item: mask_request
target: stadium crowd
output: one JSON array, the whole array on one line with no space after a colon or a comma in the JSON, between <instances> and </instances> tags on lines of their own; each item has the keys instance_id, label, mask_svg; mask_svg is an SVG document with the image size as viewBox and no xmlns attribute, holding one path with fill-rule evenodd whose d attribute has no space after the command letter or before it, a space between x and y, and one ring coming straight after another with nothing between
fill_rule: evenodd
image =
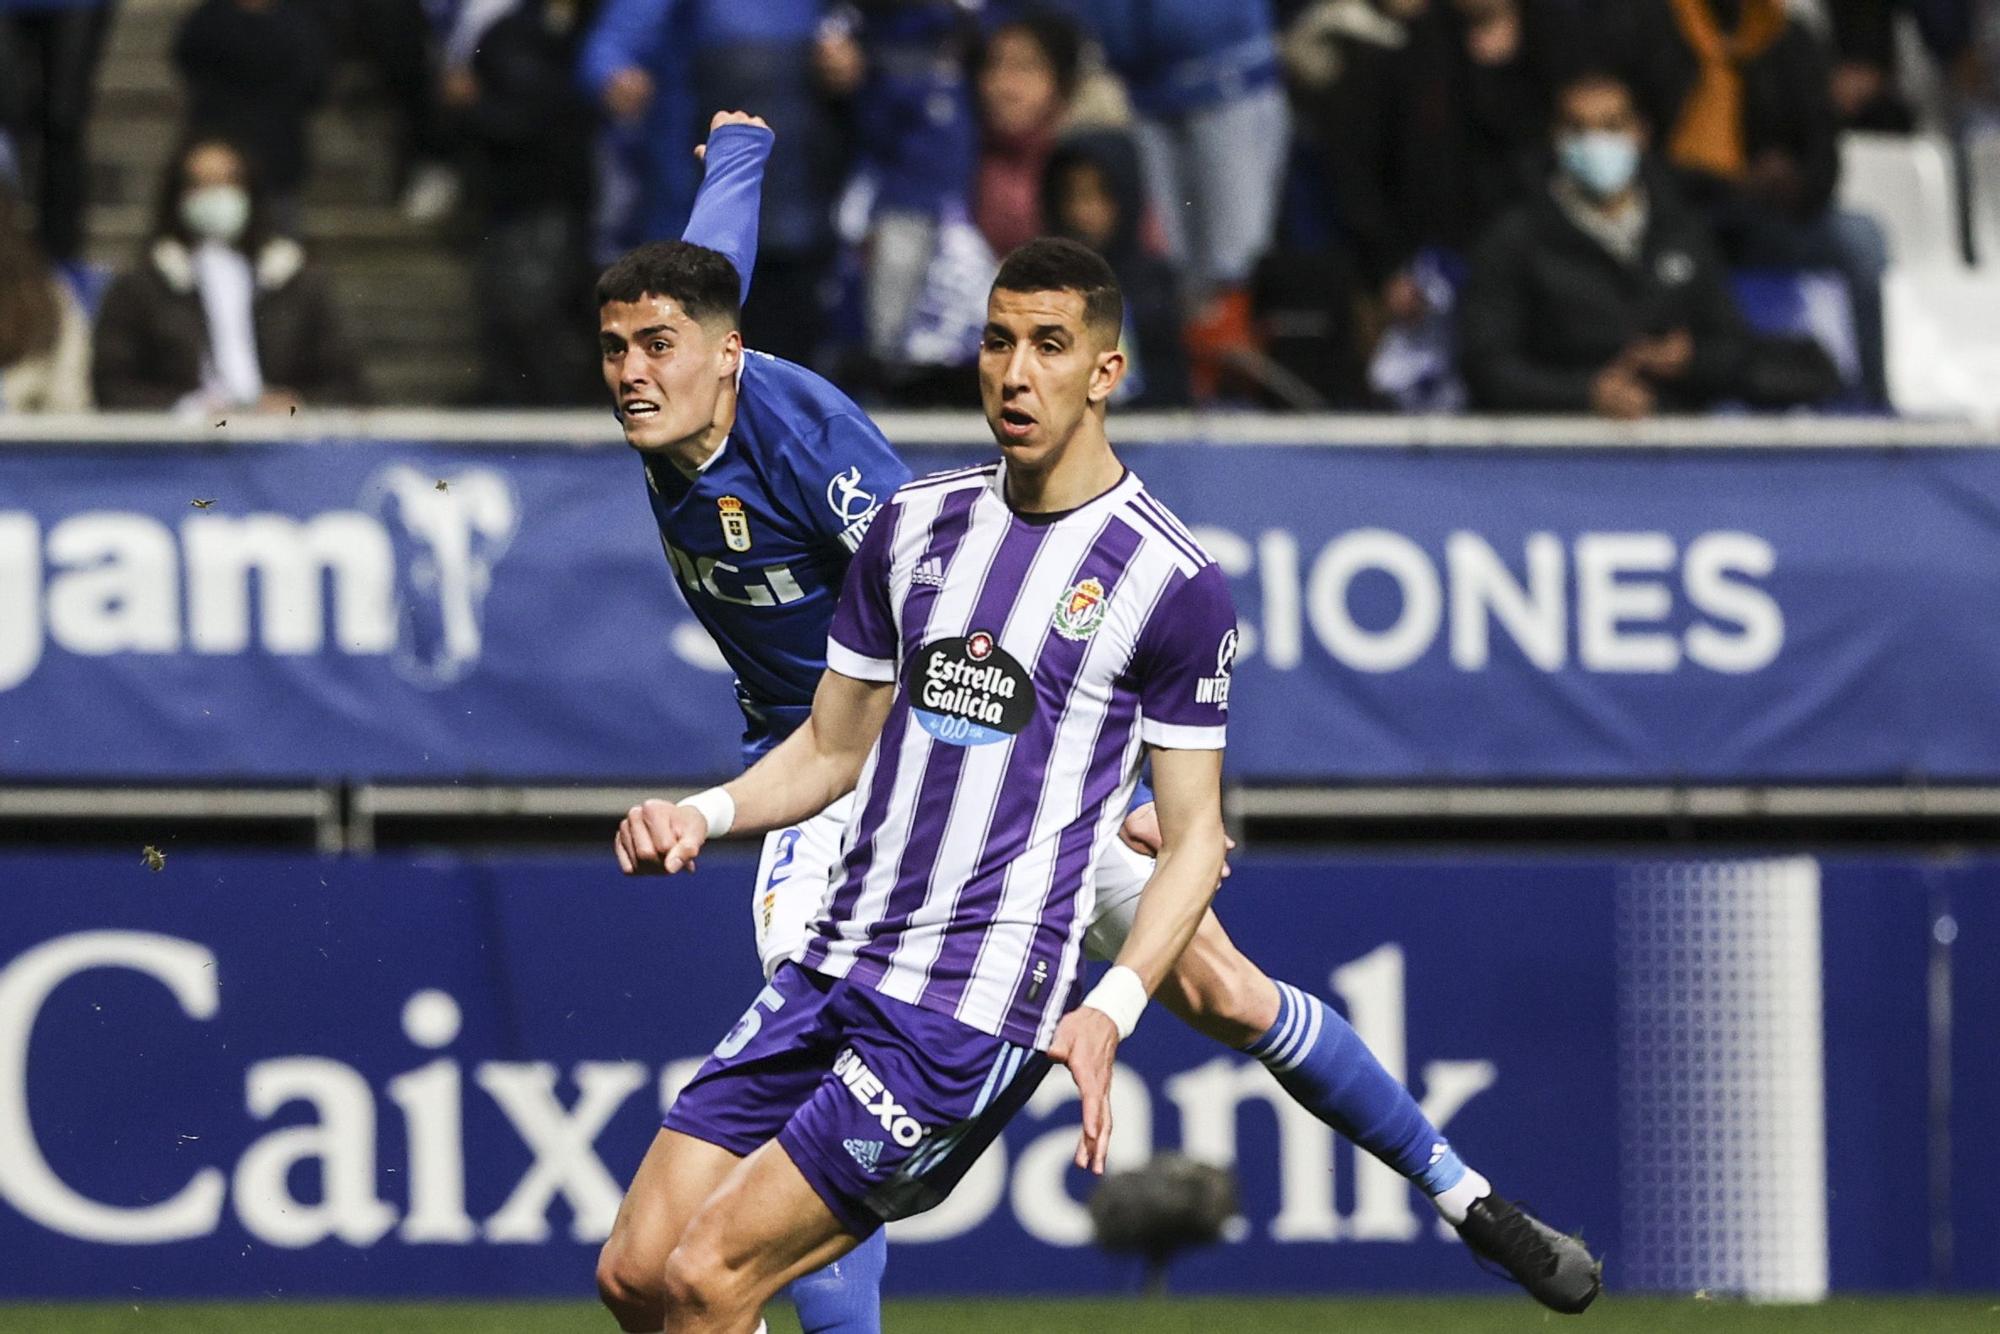
<instances>
[{"instance_id":1,"label":"stadium crowd","mask_svg":"<svg viewBox=\"0 0 2000 1334\"><path fill-rule=\"evenodd\" d=\"M82 267L90 164L84 130L115 0L0 0L0 410L292 408L366 401L360 355L337 293L297 242L313 167L311 122L343 64L365 63L396 108L395 181L410 220L461 220L482 318L480 403L548 406L596 401L589 288L595 269L640 240L679 235L700 177L691 149L715 108L752 108L776 128L746 340L824 370L875 405L970 404L972 355L997 257L1043 232L1078 238L1106 255L1128 290L1132 405L1588 412L1620 418L1728 407L1889 409L1882 295L1889 250L1877 220L1837 204L1841 134L1963 124L2000 99L2000 2L1972 0L759 0L202 0L183 20L170 54L184 91L185 141L166 169L149 235L100 297ZM1848 343L1768 310L1771 272L1827 274L1843 298Z\"/></svg>"}]
</instances>

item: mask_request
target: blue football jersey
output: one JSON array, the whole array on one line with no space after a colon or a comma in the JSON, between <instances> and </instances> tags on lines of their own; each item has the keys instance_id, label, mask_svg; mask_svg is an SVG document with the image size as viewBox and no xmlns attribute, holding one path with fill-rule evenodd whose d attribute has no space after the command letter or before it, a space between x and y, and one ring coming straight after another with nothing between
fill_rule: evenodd
<instances>
[{"instance_id":1,"label":"blue football jersey","mask_svg":"<svg viewBox=\"0 0 2000 1334\"><path fill-rule=\"evenodd\" d=\"M691 480L664 459L643 457L649 497L669 564L689 606L736 675L737 697L746 719L745 758L751 762L804 722L825 664L827 634L849 560L881 504L911 477L873 421L840 389L802 366L746 349L739 378L736 417L728 439ZM735 264L746 299L756 254L763 168L773 140L769 130L728 124L709 136L704 179L683 239L721 252Z\"/></svg>"},{"instance_id":2,"label":"blue football jersey","mask_svg":"<svg viewBox=\"0 0 2000 1334\"><path fill-rule=\"evenodd\" d=\"M669 563L689 605L736 675L738 698L746 719L745 758L758 757L805 719L825 663L827 633L849 560L881 504L910 478L908 471L871 420L846 395L810 370L768 355L746 350L739 385L736 419L729 438L695 478L689 479L662 458L645 459L649 496Z\"/></svg>"}]
</instances>

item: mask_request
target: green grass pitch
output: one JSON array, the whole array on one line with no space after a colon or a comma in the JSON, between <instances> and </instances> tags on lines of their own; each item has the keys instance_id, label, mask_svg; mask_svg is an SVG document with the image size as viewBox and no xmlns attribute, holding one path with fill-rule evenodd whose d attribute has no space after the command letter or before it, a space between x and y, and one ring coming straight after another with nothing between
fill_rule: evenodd
<instances>
[{"instance_id":1,"label":"green grass pitch","mask_svg":"<svg viewBox=\"0 0 2000 1334\"><path fill-rule=\"evenodd\" d=\"M1297 1334L1488 1334L1565 1329L1584 1334L1813 1332L1817 1334L1950 1334L1962 1331L2000 1332L2000 1299L1842 1299L1819 1306L1759 1306L1697 1299L1621 1298L1613 1295L1575 1320L1546 1313L1523 1299L1178 1299L911 1301L890 1304L883 1320L888 1334ZM143 1303L139 1305L0 1305L0 1331L41 1334L388 1334L605 1334L615 1328L602 1310L583 1304L512 1303L284 1304ZM772 1334L797 1334L798 1326L786 1311L773 1311Z\"/></svg>"}]
</instances>

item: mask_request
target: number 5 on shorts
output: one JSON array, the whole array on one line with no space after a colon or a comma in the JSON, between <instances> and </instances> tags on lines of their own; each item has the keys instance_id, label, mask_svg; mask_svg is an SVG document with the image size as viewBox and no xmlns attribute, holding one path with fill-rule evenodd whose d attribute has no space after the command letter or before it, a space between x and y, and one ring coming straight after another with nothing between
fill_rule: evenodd
<instances>
[{"instance_id":1,"label":"number 5 on shorts","mask_svg":"<svg viewBox=\"0 0 2000 1334\"><path fill-rule=\"evenodd\" d=\"M713 1051L713 1059L725 1061L734 1057L756 1037L764 1022L765 1012L775 1013L785 1004L785 998L775 987L767 985L758 995L750 1008Z\"/></svg>"}]
</instances>

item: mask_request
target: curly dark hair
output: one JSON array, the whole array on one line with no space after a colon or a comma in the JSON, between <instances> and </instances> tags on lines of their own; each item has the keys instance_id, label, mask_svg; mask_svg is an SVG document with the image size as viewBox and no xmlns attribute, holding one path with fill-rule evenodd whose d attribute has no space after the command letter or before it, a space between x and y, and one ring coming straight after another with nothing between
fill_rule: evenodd
<instances>
[{"instance_id":1,"label":"curly dark hair","mask_svg":"<svg viewBox=\"0 0 2000 1334\"><path fill-rule=\"evenodd\" d=\"M676 300L689 317L700 324L723 318L734 328L740 319L740 277L734 262L717 250L677 240L647 243L627 253L605 271L596 284L596 304L637 301L648 295Z\"/></svg>"}]
</instances>

